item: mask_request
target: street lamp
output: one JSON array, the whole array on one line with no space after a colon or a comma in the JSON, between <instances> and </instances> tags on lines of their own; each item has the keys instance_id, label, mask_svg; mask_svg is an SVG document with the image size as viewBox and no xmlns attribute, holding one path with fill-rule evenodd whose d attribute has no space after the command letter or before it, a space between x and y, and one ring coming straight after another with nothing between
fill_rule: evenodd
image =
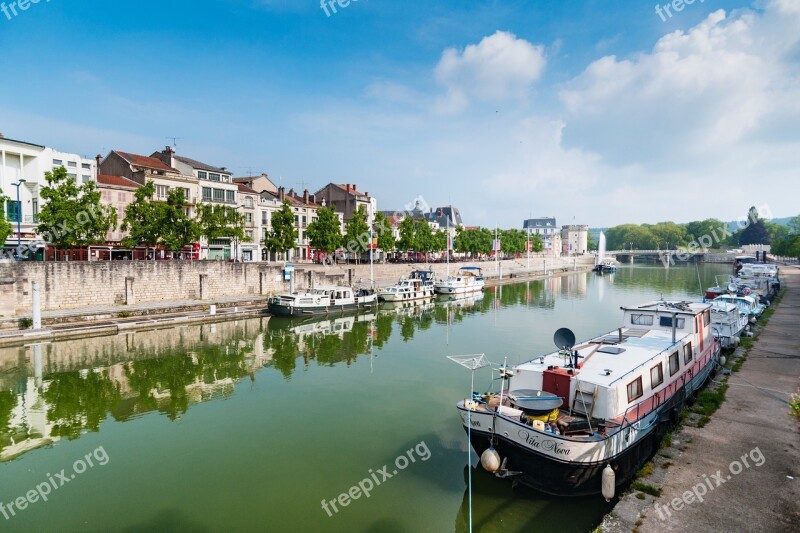
<instances>
[{"instance_id":1,"label":"street lamp","mask_svg":"<svg viewBox=\"0 0 800 533\"><path fill-rule=\"evenodd\" d=\"M20 188L27 180L20 178L17 183L12 183L11 185L17 187L17 232L18 236L17 255L17 261L21 261L21 228L22 210L22 206L20 198Z\"/></svg>"}]
</instances>

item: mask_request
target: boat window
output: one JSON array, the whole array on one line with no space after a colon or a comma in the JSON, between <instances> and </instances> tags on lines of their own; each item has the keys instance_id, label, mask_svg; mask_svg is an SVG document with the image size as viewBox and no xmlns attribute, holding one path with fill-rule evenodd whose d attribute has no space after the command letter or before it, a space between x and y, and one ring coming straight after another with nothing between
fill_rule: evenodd
<instances>
[{"instance_id":1,"label":"boat window","mask_svg":"<svg viewBox=\"0 0 800 533\"><path fill-rule=\"evenodd\" d=\"M651 368L651 388L654 389L658 386L663 383L663 368L662 363L658 363L657 365Z\"/></svg>"},{"instance_id":2,"label":"boat window","mask_svg":"<svg viewBox=\"0 0 800 533\"><path fill-rule=\"evenodd\" d=\"M627 386L628 402L630 403L643 396L642 380L641 376L632 382Z\"/></svg>"},{"instance_id":3,"label":"boat window","mask_svg":"<svg viewBox=\"0 0 800 533\"><path fill-rule=\"evenodd\" d=\"M711 322L710 316L710 312L711 311L707 310L703 312L703 321L705 326L708 326Z\"/></svg>"},{"instance_id":4,"label":"boat window","mask_svg":"<svg viewBox=\"0 0 800 533\"><path fill-rule=\"evenodd\" d=\"M313 299L311 298L304 298L300 300L300 304L303 305L308 305L313 304Z\"/></svg>"},{"instance_id":5,"label":"boat window","mask_svg":"<svg viewBox=\"0 0 800 533\"><path fill-rule=\"evenodd\" d=\"M673 325L671 316L660 316L660 327L667 327L671 328ZM684 329L685 325L685 318L676 318L676 329Z\"/></svg>"},{"instance_id":6,"label":"boat window","mask_svg":"<svg viewBox=\"0 0 800 533\"><path fill-rule=\"evenodd\" d=\"M692 345L693 344L689 343L684 346L684 363L687 364L691 361L693 356L692 351Z\"/></svg>"},{"instance_id":7,"label":"boat window","mask_svg":"<svg viewBox=\"0 0 800 533\"><path fill-rule=\"evenodd\" d=\"M679 358L677 350L669 356L669 360L670 376L674 375L679 369Z\"/></svg>"},{"instance_id":8,"label":"boat window","mask_svg":"<svg viewBox=\"0 0 800 533\"><path fill-rule=\"evenodd\" d=\"M653 316L644 314L631 314L631 325L653 326Z\"/></svg>"}]
</instances>

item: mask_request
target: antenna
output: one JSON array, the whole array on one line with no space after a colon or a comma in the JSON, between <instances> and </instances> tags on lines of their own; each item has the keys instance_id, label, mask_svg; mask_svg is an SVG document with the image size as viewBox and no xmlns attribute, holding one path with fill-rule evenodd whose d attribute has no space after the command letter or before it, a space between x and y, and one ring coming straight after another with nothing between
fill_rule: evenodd
<instances>
[{"instance_id":1,"label":"antenna","mask_svg":"<svg viewBox=\"0 0 800 533\"><path fill-rule=\"evenodd\" d=\"M181 140L184 138L178 137L174 137L168 136L164 138L168 140L172 140L172 144L173 148L176 148L177 146L177 140Z\"/></svg>"}]
</instances>

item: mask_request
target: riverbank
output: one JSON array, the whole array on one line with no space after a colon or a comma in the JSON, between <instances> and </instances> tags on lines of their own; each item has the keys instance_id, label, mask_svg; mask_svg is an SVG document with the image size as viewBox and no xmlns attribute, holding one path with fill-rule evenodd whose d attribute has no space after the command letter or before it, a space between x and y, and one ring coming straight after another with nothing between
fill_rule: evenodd
<instances>
[{"instance_id":1,"label":"riverbank","mask_svg":"<svg viewBox=\"0 0 800 533\"><path fill-rule=\"evenodd\" d=\"M795 530L800 518L800 424L790 415L789 396L797 391L800 372L800 333L797 328L800 318L800 271L795 267L783 267L781 271L782 283L786 290L774 313L761 331L741 364L732 360L734 368L741 367L725 379L721 372L715 379L717 387L724 388L725 400L711 418L692 424L690 419L662 443L662 447L650 465L643 468L639 479L603 521L600 530L608 532L646 531L682 531L737 530L774 532ZM719 397L719 390L707 395Z\"/></svg>"},{"instance_id":2,"label":"riverbank","mask_svg":"<svg viewBox=\"0 0 800 533\"><path fill-rule=\"evenodd\" d=\"M125 305L94 305L75 308L42 311L42 330L30 330L31 314L0 318L0 346L11 346L96 335L113 335L123 331L172 327L176 325L211 322L265 316L269 296L226 296L204 300L191 299L163 300ZM546 265L541 260L538 265L533 260L531 269L519 261L501 262L503 277L494 271L495 263L485 263L486 286L490 287L591 271L591 265L585 260ZM299 277L311 272L316 280L320 276L336 277L342 279L353 278L355 283L363 283L362 273L369 275L369 265L347 266L351 273L341 272L342 267L332 267L312 266L300 272ZM377 286L390 285L414 269L428 268L428 265L410 264L406 265L373 265ZM430 265L431 269L439 276L445 276L447 265ZM451 265L452 272L458 265Z\"/></svg>"}]
</instances>

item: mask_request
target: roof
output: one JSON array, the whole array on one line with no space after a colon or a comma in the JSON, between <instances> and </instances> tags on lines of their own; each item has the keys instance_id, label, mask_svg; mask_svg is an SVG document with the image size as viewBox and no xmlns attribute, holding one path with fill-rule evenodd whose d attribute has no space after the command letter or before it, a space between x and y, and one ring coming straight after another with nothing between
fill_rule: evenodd
<instances>
[{"instance_id":1,"label":"roof","mask_svg":"<svg viewBox=\"0 0 800 533\"><path fill-rule=\"evenodd\" d=\"M218 173L232 174L222 167L217 167L200 162L196 160L182 156L174 155L174 158L179 161L192 167L197 170L203 170Z\"/></svg>"},{"instance_id":2,"label":"roof","mask_svg":"<svg viewBox=\"0 0 800 533\"><path fill-rule=\"evenodd\" d=\"M0 141L6 141L19 144L22 144L35 147L38 148L42 148L42 149L46 148L45 146L37 144L19 140L12 139L7 137L0 137Z\"/></svg>"},{"instance_id":3,"label":"roof","mask_svg":"<svg viewBox=\"0 0 800 533\"><path fill-rule=\"evenodd\" d=\"M160 160L153 157L143 156L141 155L124 152L114 150L112 153L116 153L130 164L134 166L139 167L170 172L178 172L175 168L170 167Z\"/></svg>"},{"instance_id":4,"label":"roof","mask_svg":"<svg viewBox=\"0 0 800 533\"><path fill-rule=\"evenodd\" d=\"M239 192L245 192L243 193L254 194L256 195L261 194L259 192L242 183L234 182L237 184Z\"/></svg>"},{"instance_id":5,"label":"roof","mask_svg":"<svg viewBox=\"0 0 800 533\"><path fill-rule=\"evenodd\" d=\"M641 305L629 307L623 306L620 308L624 311L649 311L665 313L670 313L694 315L698 314L710 308L710 304L706 303L692 302L680 302L656 301Z\"/></svg>"},{"instance_id":6,"label":"roof","mask_svg":"<svg viewBox=\"0 0 800 533\"><path fill-rule=\"evenodd\" d=\"M438 223L440 227L457 227L463 225L463 222L458 208L451 206L444 207L438 207L433 212L425 213L424 218L429 222L434 222Z\"/></svg>"},{"instance_id":7,"label":"roof","mask_svg":"<svg viewBox=\"0 0 800 533\"><path fill-rule=\"evenodd\" d=\"M101 185L114 186L127 187L132 188L136 188L140 187L140 184L127 178L120 176L107 175L103 174L98 174L97 179L97 183Z\"/></svg>"},{"instance_id":8,"label":"roof","mask_svg":"<svg viewBox=\"0 0 800 533\"><path fill-rule=\"evenodd\" d=\"M358 200L359 199L363 199L366 201L367 198L369 198L366 194L362 192L357 190L357 184L350 184L348 189L348 184L329 183L329 184L322 188L315 193L318 195L327 188L332 186L341 189L344 193L354 197Z\"/></svg>"},{"instance_id":9,"label":"roof","mask_svg":"<svg viewBox=\"0 0 800 533\"><path fill-rule=\"evenodd\" d=\"M542 218L536 218L526 219L523 225L523 229L533 228L540 227L556 227L556 219L553 217L546 217Z\"/></svg>"}]
</instances>

